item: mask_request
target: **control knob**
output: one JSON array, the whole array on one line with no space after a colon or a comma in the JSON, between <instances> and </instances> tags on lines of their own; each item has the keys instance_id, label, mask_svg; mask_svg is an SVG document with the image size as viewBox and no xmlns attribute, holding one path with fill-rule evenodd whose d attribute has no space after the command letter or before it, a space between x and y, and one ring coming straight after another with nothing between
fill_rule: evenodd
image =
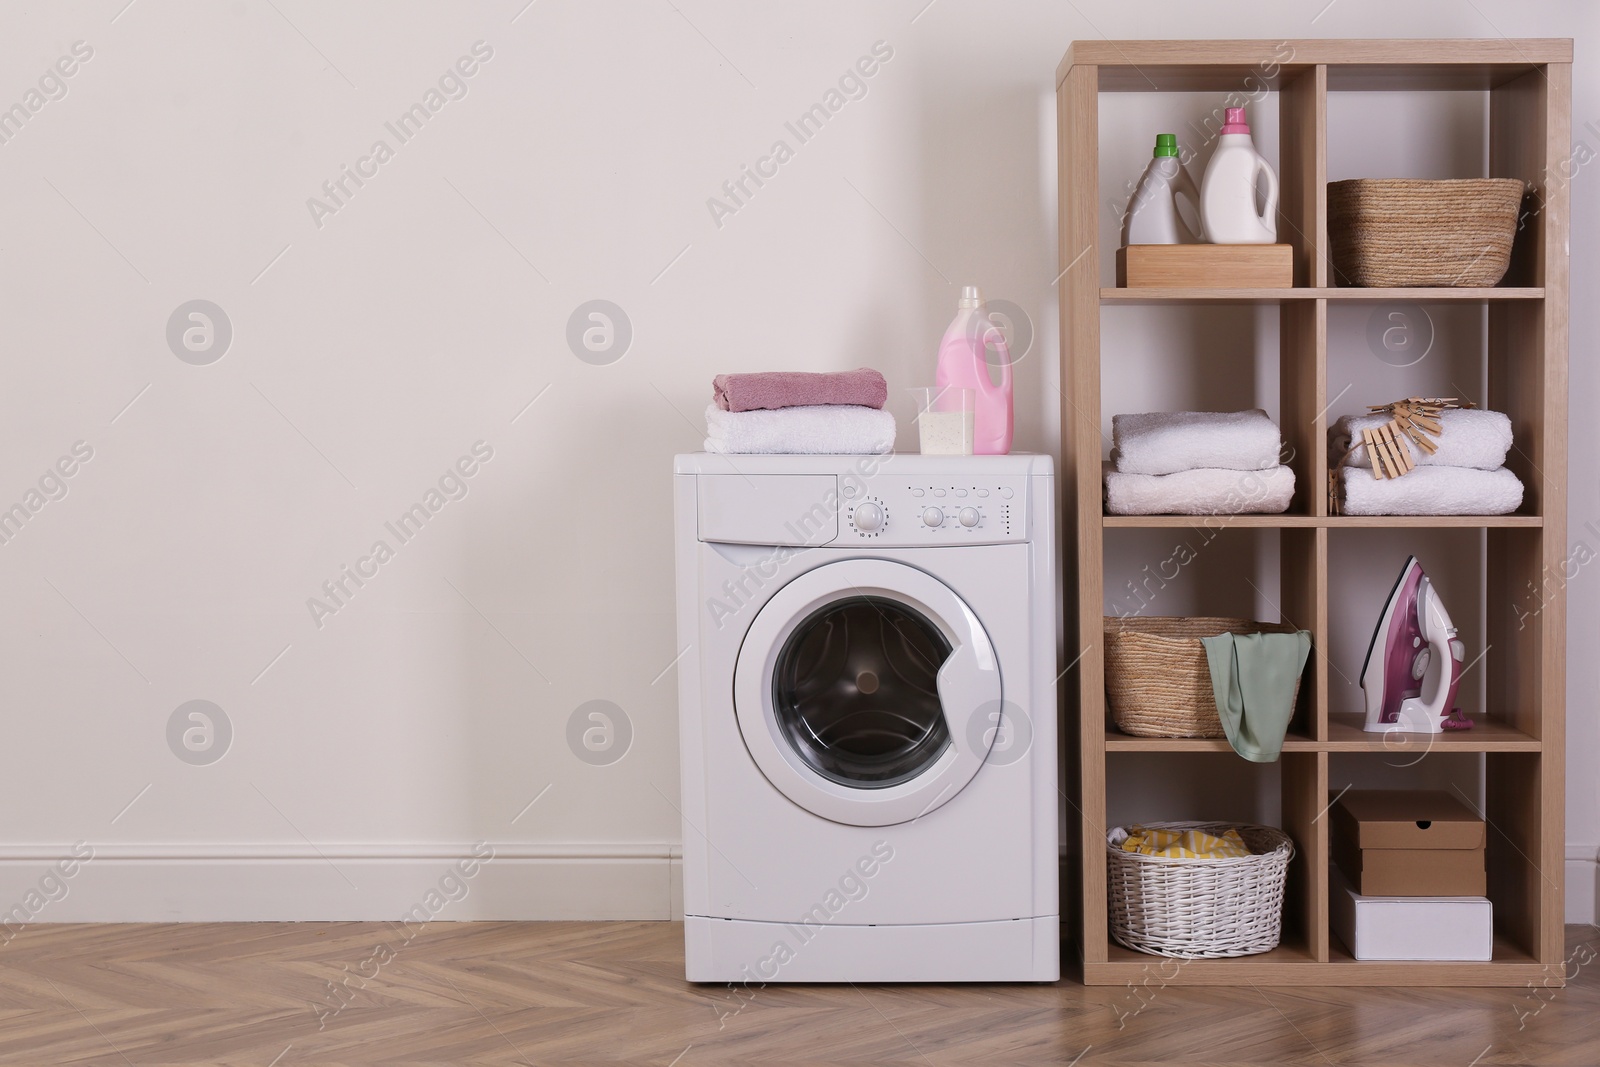
<instances>
[{"instance_id":1,"label":"control knob","mask_svg":"<svg viewBox=\"0 0 1600 1067\"><path fill-rule=\"evenodd\" d=\"M882 528L884 521L884 513L882 507L875 503L863 502L854 509L852 518L855 526L860 531L869 533L877 531Z\"/></svg>"},{"instance_id":2,"label":"control knob","mask_svg":"<svg viewBox=\"0 0 1600 1067\"><path fill-rule=\"evenodd\" d=\"M922 518L925 525L931 528L936 528L942 525L944 517L942 510L938 508L931 507L924 510Z\"/></svg>"},{"instance_id":3,"label":"control knob","mask_svg":"<svg viewBox=\"0 0 1600 1067\"><path fill-rule=\"evenodd\" d=\"M963 527L970 528L977 526L981 517L978 509L970 507L965 507L959 513L958 518L960 523Z\"/></svg>"}]
</instances>

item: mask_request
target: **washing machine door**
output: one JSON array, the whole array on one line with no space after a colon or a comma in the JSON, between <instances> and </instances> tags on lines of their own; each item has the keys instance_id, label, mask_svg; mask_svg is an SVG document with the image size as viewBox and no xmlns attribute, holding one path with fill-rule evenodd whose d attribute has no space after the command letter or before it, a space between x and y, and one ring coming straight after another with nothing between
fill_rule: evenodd
<instances>
[{"instance_id":1,"label":"washing machine door","mask_svg":"<svg viewBox=\"0 0 1600 1067\"><path fill-rule=\"evenodd\" d=\"M948 802L976 776L992 744L1003 692L994 647L976 614L953 590L924 571L890 560L854 559L828 564L801 575L779 590L756 615L741 647L734 675L734 698L739 727L750 754L769 781L795 803L824 818L851 825L881 826L914 820Z\"/></svg>"}]
</instances>

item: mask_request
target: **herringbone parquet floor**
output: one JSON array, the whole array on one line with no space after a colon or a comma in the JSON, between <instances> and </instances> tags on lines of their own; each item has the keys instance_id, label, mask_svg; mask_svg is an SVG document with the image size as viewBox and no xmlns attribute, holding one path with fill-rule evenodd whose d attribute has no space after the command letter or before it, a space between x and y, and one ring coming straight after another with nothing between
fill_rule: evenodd
<instances>
[{"instance_id":1,"label":"herringbone parquet floor","mask_svg":"<svg viewBox=\"0 0 1600 1067\"><path fill-rule=\"evenodd\" d=\"M272 1065L646 1064L683 1067L762 1064L1044 1065L1226 1064L1502 1067L1513 1064L1600 1066L1600 930L1569 927L1571 983L1564 989L1088 989L1070 980L1051 986L813 986L740 989L692 986L683 981L680 924L637 923L431 924L406 943L386 924L35 925L0 949L0 1063L35 1065Z\"/></svg>"}]
</instances>

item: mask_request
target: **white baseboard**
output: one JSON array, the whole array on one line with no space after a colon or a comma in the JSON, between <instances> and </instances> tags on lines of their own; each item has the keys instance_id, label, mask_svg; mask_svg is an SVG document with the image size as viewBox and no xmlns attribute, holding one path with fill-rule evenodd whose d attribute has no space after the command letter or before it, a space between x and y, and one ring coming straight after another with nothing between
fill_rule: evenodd
<instances>
[{"instance_id":1,"label":"white baseboard","mask_svg":"<svg viewBox=\"0 0 1600 1067\"><path fill-rule=\"evenodd\" d=\"M1566 847L1565 878L1565 919L1566 923L1600 924L1600 873L1600 845L1578 845L1569 843Z\"/></svg>"},{"instance_id":2,"label":"white baseboard","mask_svg":"<svg viewBox=\"0 0 1600 1067\"><path fill-rule=\"evenodd\" d=\"M93 849L92 858L74 862L72 846L0 846L0 943L25 922L393 921L424 916L430 921L651 920L681 919L680 846L673 844L479 845L478 856L493 848L492 857L475 862L472 844L385 846L89 845L78 850Z\"/></svg>"},{"instance_id":3,"label":"white baseboard","mask_svg":"<svg viewBox=\"0 0 1600 1067\"><path fill-rule=\"evenodd\" d=\"M73 863L73 846L0 846L0 944L15 932L17 921L89 922L393 921L416 915L420 905L432 921L677 920L682 918L681 847L674 844L492 845L493 855L465 878L456 864L474 857L472 844L388 846L92 845L92 858ZM1600 845L1566 846L1566 922L1600 924Z\"/></svg>"}]
</instances>

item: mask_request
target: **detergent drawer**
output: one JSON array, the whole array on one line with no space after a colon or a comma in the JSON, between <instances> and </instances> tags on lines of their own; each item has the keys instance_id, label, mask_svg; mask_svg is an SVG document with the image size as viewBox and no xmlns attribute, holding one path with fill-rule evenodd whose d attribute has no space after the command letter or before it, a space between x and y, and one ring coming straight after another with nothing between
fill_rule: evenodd
<instances>
[{"instance_id":1,"label":"detergent drawer","mask_svg":"<svg viewBox=\"0 0 1600 1067\"><path fill-rule=\"evenodd\" d=\"M833 475L729 475L698 475L698 536L700 541L767 546L813 547L828 544L838 537L840 504L838 478Z\"/></svg>"}]
</instances>

